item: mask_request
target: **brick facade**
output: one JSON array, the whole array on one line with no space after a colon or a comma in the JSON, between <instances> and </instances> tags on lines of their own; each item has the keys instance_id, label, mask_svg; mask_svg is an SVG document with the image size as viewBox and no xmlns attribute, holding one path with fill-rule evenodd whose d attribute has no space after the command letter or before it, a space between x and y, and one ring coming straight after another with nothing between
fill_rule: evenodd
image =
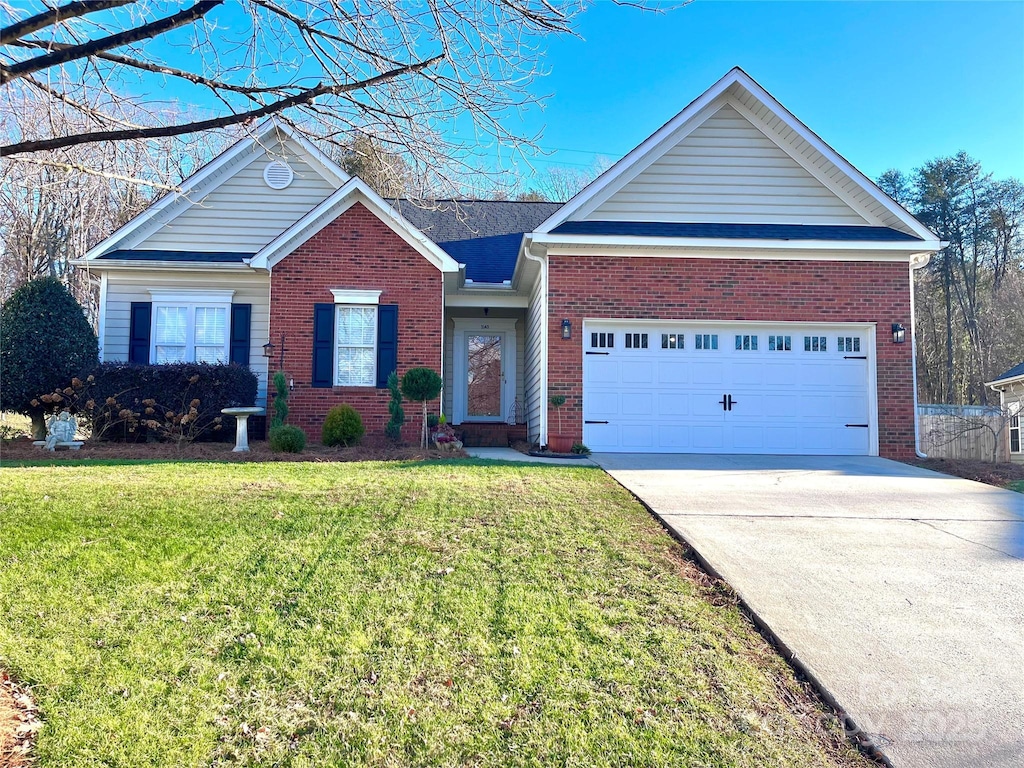
<instances>
[{"instance_id":1,"label":"brick facade","mask_svg":"<svg viewBox=\"0 0 1024 768\"><path fill-rule=\"evenodd\" d=\"M324 417L331 407L345 402L360 411L368 436L381 436L388 418L389 390L370 387L311 388L314 304L334 301L330 289L381 290L380 304L398 304L398 375L413 367L426 366L440 372L443 294L442 273L359 202L273 267L271 278L270 338L276 346L285 334L285 370L296 384L289 398L289 422L304 429L311 440L319 441ZM419 422L415 420L418 404L405 403L406 423L402 437L409 441L417 440ZM429 406L437 413L438 403ZM270 367L276 370L277 360Z\"/></svg>"},{"instance_id":2,"label":"brick facade","mask_svg":"<svg viewBox=\"0 0 1024 768\"><path fill-rule=\"evenodd\" d=\"M876 324L876 351L879 451L882 456L903 460L915 457L912 343L893 344L890 331L892 322L911 328L910 273L907 263L834 261L740 260L630 257L549 256L549 394L563 393L568 397L562 416L576 440L582 439L582 332L575 332L571 340L561 340L560 320L567 318L581 331L585 317L741 321L840 322Z\"/></svg>"}]
</instances>

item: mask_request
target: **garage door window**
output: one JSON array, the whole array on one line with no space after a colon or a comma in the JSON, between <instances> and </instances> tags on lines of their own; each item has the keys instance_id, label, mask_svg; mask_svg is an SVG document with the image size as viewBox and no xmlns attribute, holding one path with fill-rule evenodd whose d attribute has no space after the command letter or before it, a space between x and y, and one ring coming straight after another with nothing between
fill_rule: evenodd
<instances>
[{"instance_id":1,"label":"garage door window","mask_svg":"<svg viewBox=\"0 0 1024 768\"><path fill-rule=\"evenodd\" d=\"M804 351L809 352L827 352L827 337L823 336L804 336Z\"/></svg>"},{"instance_id":2,"label":"garage door window","mask_svg":"<svg viewBox=\"0 0 1024 768\"><path fill-rule=\"evenodd\" d=\"M697 334L695 338L695 346L697 350L718 350L718 334Z\"/></svg>"},{"instance_id":3,"label":"garage door window","mask_svg":"<svg viewBox=\"0 0 1024 768\"><path fill-rule=\"evenodd\" d=\"M684 349L684 334L680 333L673 333L669 334L661 334L661 345L662 349Z\"/></svg>"},{"instance_id":4,"label":"garage door window","mask_svg":"<svg viewBox=\"0 0 1024 768\"><path fill-rule=\"evenodd\" d=\"M625 336L625 344L626 348L639 349L647 349L648 345L649 337L647 333L627 333Z\"/></svg>"},{"instance_id":5,"label":"garage door window","mask_svg":"<svg viewBox=\"0 0 1024 768\"><path fill-rule=\"evenodd\" d=\"M614 333L595 333L597 332L591 334L591 346L594 348L614 348Z\"/></svg>"},{"instance_id":6,"label":"garage door window","mask_svg":"<svg viewBox=\"0 0 1024 768\"><path fill-rule=\"evenodd\" d=\"M755 335L735 335L735 349L743 351L756 351L758 348L758 337Z\"/></svg>"},{"instance_id":7,"label":"garage door window","mask_svg":"<svg viewBox=\"0 0 1024 768\"><path fill-rule=\"evenodd\" d=\"M860 352L861 350L860 337L838 337L838 352Z\"/></svg>"},{"instance_id":8,"label":"garage door window","mask_svg":"<svg viewBox=\"0 0 1024 768\"><path fill-rule=\"evenodd\" d=\"M792 347L792 343L791 336L773 335L768 336L769 351L791 351Z\"/></svg>"}]
</instances>

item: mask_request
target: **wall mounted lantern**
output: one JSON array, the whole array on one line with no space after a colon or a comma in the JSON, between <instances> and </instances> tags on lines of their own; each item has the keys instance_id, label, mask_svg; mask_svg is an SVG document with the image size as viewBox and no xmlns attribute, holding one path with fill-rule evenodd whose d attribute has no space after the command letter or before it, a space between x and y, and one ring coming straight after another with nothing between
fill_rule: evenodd
<instances>
[{"instance_id":1,"label":"wall mounted lantern","mask_svg":"<svg viewBox=\"0 0 1024 768\"><path fill-rule=\"evenodd\" d=\"M905 326L899 323L894 323L892 326L892 331L893 343L898 344L904 343L906 331Z\"/></svg>"},{"instance_id":2,"label":"wall mounted lantern","mask_svg":"<svg viewBox=\"0 0 1024 768\"><path fill-rule=\"evenodd\" d=\"M268 342L263 345L263 354L267 359L272 358L276 347L269 339ZM279 353L280 357L279 364L279 370L284 370L284 354L286 350L285 345L285 337L282 333Z\"/></svg>"},{"instance_id":3,"label":"wall mounted lantern","mask_svg":"<svg viewBox=\"0 0 1024 768\"><path fill-rule=\"evenodd\" d=\"M565 340L571 339L572 328L570 319L563 319L561 325L561 338Z\"/></svg>"}]
</instances>

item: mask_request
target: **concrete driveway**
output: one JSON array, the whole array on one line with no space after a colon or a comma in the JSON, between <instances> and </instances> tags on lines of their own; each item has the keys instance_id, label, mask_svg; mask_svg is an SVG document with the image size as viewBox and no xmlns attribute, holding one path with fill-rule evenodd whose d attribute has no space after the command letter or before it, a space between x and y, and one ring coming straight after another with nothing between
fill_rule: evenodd
<instances>
[{"instance_id":1,"label":"concrete driveway","mask_svg":"<svg viewBox=\"0 0 1024 768\"><path fill-rule=\"evenodd\" d=\"M668 526L689 543L740 596L895 766L1022 766L1024 758L1024 496L878 458L598 454L592 458L654 510Z\"/></svg>"}]
</instances>

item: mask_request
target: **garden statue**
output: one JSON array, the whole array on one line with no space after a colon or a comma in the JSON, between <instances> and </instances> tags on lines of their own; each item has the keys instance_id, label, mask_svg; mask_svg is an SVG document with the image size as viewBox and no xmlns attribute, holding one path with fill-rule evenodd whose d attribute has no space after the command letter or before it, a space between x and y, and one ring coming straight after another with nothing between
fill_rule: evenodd
<instances>
[{"instance_id":1,"label":"garden statue","mask_svg":"<svg viewBox=\"0 0 1024 768\"><path fill-rule=\"evenodd\" d=\"M47 438L43 441L37 441L33 443L50 451L55 451L56 447L67 447L77 450L83 443L75 440L78 428L78 420L66 410L51 416L47 420Z\"/></svg>"}]
</instances>

